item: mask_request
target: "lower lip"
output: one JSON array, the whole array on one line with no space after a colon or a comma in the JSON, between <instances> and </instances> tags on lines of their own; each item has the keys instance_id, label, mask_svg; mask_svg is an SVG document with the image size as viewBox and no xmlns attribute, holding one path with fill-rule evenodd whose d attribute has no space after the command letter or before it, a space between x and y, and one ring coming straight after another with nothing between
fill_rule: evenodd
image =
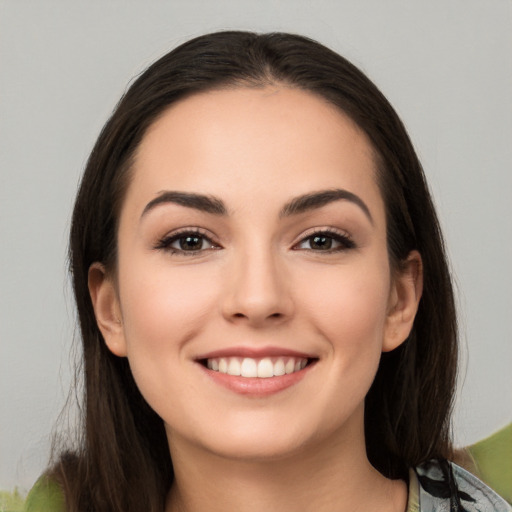
<instances>
[{"instance_id":1,"label":"lower lip","mask_svg":"<svg viewBox=\"0 0 512 512\"><path fill-rule=\"evenodd\" d=\"M202 365L201 366L208 376L218 384L232 391L242 395L248 395L258 397L268 396L284 390L296 384L303 379L314 365L314 363L309 363L305 368L294 373L265 378L250 378L226 374L216 371L211 370Z\"/></svg>"}]
</instances>

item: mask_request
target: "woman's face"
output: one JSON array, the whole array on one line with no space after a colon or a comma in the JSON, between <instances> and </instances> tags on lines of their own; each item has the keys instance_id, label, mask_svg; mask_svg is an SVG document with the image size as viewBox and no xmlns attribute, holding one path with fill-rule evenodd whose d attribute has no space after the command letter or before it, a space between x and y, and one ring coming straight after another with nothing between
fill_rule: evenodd
<instances>
[{"instance_id":1,"label":"woman's face","mask_svg":"<svg viewBox=\"0 0 512 512\"><path fill-rule=\"evenodd\" d=\"M363 439L363 402L377 369L382 351L394 349L408 335L418 298L411 276L393 279L387 253L384 203L375 180L375 163L367 137L343 114L312 94L288 88L270 87L255 89L243 88L202 93L175 104L149 129L136 155L133 176L121 210L118 237L118 265L115 285L97 264L90 272L90 286L98 321L110 350L127 358L140 392L165 423L171 447L182 442L225 456L248 458L273 457L331 441L356 442Z\"/></svg>"}]
</instances>

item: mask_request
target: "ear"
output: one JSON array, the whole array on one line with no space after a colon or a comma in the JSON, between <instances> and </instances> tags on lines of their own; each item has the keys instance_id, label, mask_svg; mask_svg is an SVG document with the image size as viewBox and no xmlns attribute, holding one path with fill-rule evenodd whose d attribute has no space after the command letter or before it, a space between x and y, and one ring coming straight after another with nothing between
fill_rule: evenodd
<instances>
[{"instance_id":1,"label":"ear","mask_svg":"<svg viewBox=\"0 0 512 512\"><path fill-rule=\"evenodd\" d=\"M417 311L423 288L423 269L421 256L418 251L411 251L406 260L402 263L393 280L388 307L388 312L382 350L385 352L392 351L404 342L410 334Z\"/></svg>"},{"instance_id":2,"label":"ear","mask_svg":"<svg viewBox=\"0 0 512 512\"><path fill-rule=\"evenodd\" d=\"M108 277L104 266L99 263L95 263L90 266L88 274L88 286L95 314L97 324L110 351L117 356L123 357L127 355L125 339L120 307L117 293L114 282Z\"/></svg>"}]
</instances>

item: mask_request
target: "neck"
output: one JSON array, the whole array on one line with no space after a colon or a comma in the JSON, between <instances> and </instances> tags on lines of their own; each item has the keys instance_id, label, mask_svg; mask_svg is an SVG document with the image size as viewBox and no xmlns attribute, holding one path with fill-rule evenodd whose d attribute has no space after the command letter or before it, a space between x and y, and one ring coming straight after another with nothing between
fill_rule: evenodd
<instances>
[{"instance_id":1,"label":"neck","mask_svg":"<svg viewBox=\"0 0 512 512\"><path fill-rule=\"evenodd\" d=\"M268 460L240 460L218 456L174 437L170 443L176 479L168 496L166 512L225 512L233 509L242 512L295 512L299 510L306 512L353 512L359 510L374 510L394 512L402 512L406 509L407 493L405 482L389 480L376 471L367 460L364 439L358 441L338 439L334 444L331 439L322 446L317 445L309 448L301 447L300 452Z\"/></svg>"}]
</instances>

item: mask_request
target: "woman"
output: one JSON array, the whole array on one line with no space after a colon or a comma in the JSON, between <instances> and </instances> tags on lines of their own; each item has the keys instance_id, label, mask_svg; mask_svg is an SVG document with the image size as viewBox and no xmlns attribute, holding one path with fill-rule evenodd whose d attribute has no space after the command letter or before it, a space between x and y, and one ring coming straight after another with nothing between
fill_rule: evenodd
<instances>
[{"instance_id":1,"label":"woman","mask_svg":"<svg viewBox=\"0 0 512 512\"><path fill-rule=\"evenodd\" d=\"M164 56L135 81L120 102L93 149L77 197L71 228L70 261L83 340L85 389L83 438L78 448L61 456L48 476L65 498L65 510L75 511L356 510L509 510L504 502L476 479L450 463L449 417L455 379L457 351L455 307L441 233L420 164L404 128L388 101L360 71L335 53L310 40L294 35L226 32L198 37Z\"/></svg>"}]
</instances>

